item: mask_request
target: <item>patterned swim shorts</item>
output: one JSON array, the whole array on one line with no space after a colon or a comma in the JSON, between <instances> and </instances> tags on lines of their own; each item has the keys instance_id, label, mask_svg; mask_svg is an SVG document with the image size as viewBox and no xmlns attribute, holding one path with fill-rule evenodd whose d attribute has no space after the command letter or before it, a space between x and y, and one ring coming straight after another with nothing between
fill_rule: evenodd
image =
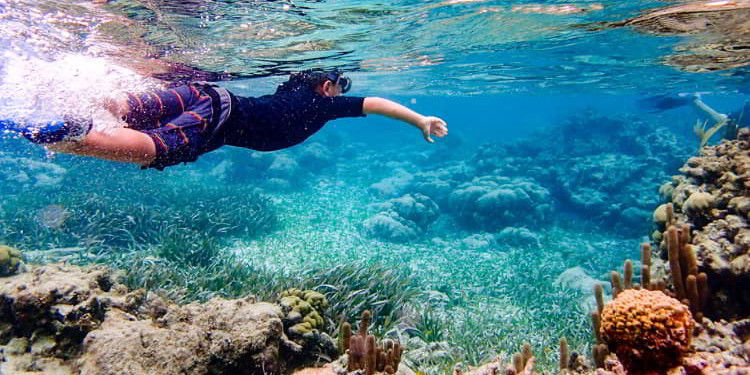
<instances>
[{"instance_id":1,"label":"patterned swim shorts","mask_svg":"<svg viewBox=\"0 0 750 375\"><path fill-rule=\"evenodd\" d=\"M129 113L125 119L130 128L140 131L150 136L156 147L156 159L144 168L155 168L161 170L168 166L195 161L202 154L213 150L223 145L223 141L215 137L217 127L221 125L218 118L226 118L230 109L228 105L222 105L221 99L211 87L199 84L190 84L163 91L152 92L137 95L128 94Z\"/></svg>"}]
</instances>

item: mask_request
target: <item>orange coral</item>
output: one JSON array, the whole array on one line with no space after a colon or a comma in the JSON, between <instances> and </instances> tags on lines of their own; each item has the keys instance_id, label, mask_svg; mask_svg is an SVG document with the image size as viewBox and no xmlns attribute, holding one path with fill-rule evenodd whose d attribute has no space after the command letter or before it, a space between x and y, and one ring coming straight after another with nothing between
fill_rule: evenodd
<instances>
[{"instance_id":1,"label":"orange coral","mask_svg":"<svg viewBox=\"0 0 750 375\"><path fill-rule=\"evenodd\" d=\"M601 314L601 336L611 349L626 366L651 367L664 367L673 365L689 348L695 323L687 306L659 291L629 289L622 292L611 302L605 306Z\"/></svg>"}]
</instances>

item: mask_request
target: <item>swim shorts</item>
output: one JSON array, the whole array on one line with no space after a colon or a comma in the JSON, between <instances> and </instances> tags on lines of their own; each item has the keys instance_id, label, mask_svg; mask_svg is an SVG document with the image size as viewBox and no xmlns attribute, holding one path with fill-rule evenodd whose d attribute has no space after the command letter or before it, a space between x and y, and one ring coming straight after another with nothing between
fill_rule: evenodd
<instances>
[{"instance_id":1,"label":"swim shorts","mask_svg":"<svg viewBox=\"0 0 750 375\"><path fill-rule=\"evenodd\" d=\"M144 168L155 168L161 170L168 166L195 161L202 154L213 150L224 144L216 135L222 124L229 116L231 109L231 99L227 90L207 83L194 83L167 90L136 95L128 93L128 103L130 110L125 120L131 128L147 134L153 141L156 147L156 159Z\"/></svg>"}]
</instances>

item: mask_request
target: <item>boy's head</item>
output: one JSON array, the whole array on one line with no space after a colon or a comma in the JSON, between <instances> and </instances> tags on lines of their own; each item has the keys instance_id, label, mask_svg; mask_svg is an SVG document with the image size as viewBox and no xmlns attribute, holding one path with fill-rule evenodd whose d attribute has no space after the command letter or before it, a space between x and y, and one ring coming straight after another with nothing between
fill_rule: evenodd
<instances>
[{"instance_id":1,"label":"boy's head","mask_svg":"<svg viewBox=\"0 0 750 375\"><path fill-rule=\"evenodd\" d=\"M351 79L344 77L341 73L336 70L332 72L324 73L323 76L324 79L317 85L316 90L320 95L330 97L339 95L348 92L351 87Z\"/></svg>"},{"instance_id":2,"label":"boy's head","mask_svg":"<svg viewBox=\"0 0 750 375\"><path fill-rule=\"evenodd\" d=\"M343 74L337 70L330 71L316 70L308 70L292 74L287 82L283 83L278 90L295 90L301 87L308 87L320 95L328 97L336 96L348 92L351 87L351 79L343 76Z\"/></svg>"}]
</instances>

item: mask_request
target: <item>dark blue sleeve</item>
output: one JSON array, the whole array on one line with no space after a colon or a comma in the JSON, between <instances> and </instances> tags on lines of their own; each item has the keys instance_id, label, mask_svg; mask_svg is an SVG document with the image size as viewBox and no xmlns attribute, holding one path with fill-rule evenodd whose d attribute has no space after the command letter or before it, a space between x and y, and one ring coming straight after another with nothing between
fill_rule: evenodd
<instances>
[{"instance_id":1,"label":"dark blue sleeve","mask_svg":"<svg viewBox=\"0 0 750 375\"><path fill-rule=\"evenodd\" d=\"M316 100L316 105L320 118L326 121L344 117L360 117L364 116L363 107L364 97L334 96L336 97L318 97Z\"/></svg>"}]
</instances>

